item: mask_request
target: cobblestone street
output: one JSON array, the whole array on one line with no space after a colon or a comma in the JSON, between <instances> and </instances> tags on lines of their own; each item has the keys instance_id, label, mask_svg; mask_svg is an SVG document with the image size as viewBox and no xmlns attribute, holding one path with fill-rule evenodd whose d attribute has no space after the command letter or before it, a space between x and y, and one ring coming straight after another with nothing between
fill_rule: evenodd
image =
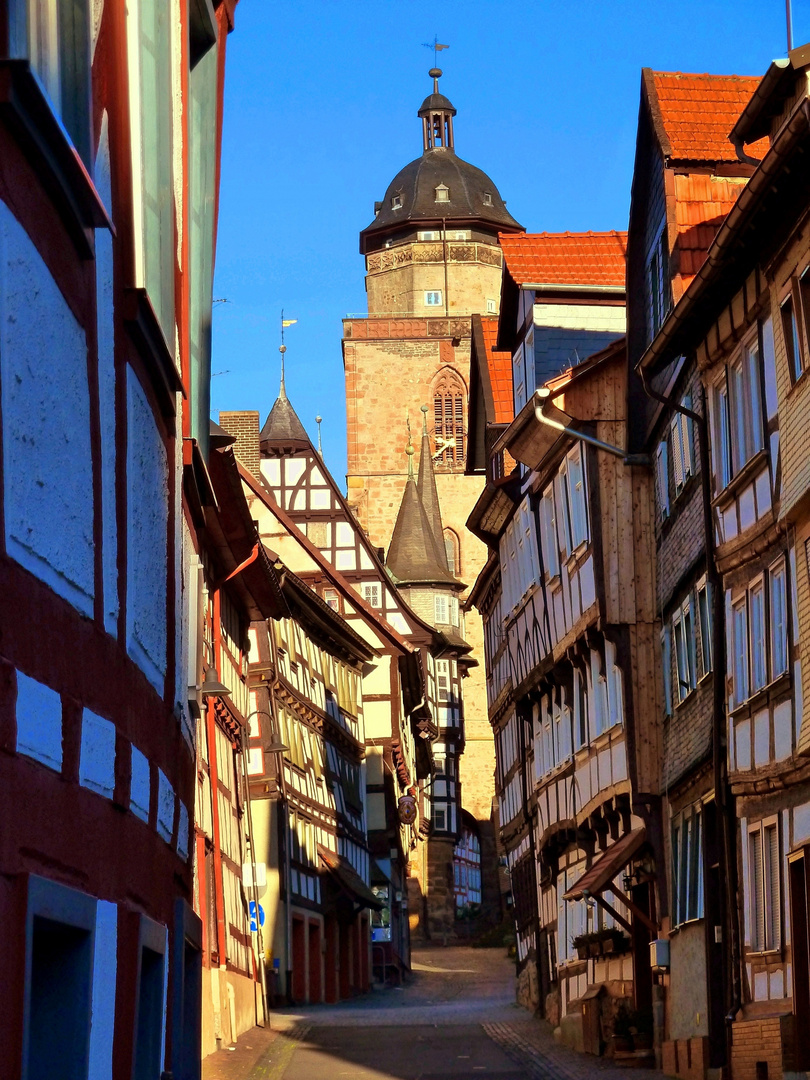
<instances>
[{"instance_id":1,"label":"cobblestone street","mask_svg":"<svg viewBox=\"0 0 810 1080\"><path fill-rule=\"evenodd\" d=\"M334 1006L317 1006L273 1011L270 1031L255 1029L241 1037L234 1051L222 1050L203 1062L203 1080L406 1080L589 1080L619 1080L629 1074L605 1060L577 1054L556 1043L547 1025L532 1018L514 1002L514 964L498 950L459 948L413 950L413 975L405 987L377 991L368 996ZM634 1068L632 1075L642 1080L662 1080L662 1073Z\"/></svg>"}]
</instances>

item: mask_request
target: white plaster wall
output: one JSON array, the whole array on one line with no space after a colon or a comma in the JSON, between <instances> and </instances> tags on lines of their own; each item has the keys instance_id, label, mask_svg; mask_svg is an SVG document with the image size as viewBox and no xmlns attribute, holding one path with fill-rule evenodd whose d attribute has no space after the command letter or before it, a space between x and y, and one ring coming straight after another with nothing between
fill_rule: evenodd
<instances>
[{"instance_id":1,"label":"white plaster wall","mask_svg":"<svg viewBox=\"0 0 810 1080\"><path fill-rule=\"evenodd\" d=\"M167 585L168 469L166 451L159 434L151 407L134 372L127 368L127 651L159 693L163 693L167 659L166 593Z\"/></svg>"},{"instance_id":2,"label":"white plaster wall","mask_svg":"<svg viewBox=\"0 0 810 1080\"><path fill-rule=\"evenodd\" d=\"M102 548L104 613L105 628L110 635L116 635L119 609L117 556L117 538L115 480L116 449L115 444L115 373L113 275L113 246L111 233L105 229L98 229L95 234L96 258L98 369L101 444ZM108 116L105 110L103 115L95 173L96 188L109 212L112 205L108 127Z\"/></svg>"},{"instance_id":3,"label":"white plaster wall","mask_svg":"<svg viewBox=\"0 0 810 1080\"><path fill-rule=\"evenodd\" d=\"M5 538L8 554L86 615L92 615L94 591L93 504L86 338L30 239L4 203L0 202L0 373L3 430Z\"/></svg>"},{"instance_id":4,"label":"white plaster wall","mask_svg":"<svg viewBox=\"0 0 810 1080\"><path fill-rule=\"evenodd\" d=\"M167 842L171 842L174 822L175 800L175 793L168 779L162 770L158 770L158 796L157 819L157 830L160 836Z\"/></svg>"},{"instance_id":5,"label":"white plaster wall","mask_svg":"<svg viewBox=\"0 0 810 1080\"><path fill-rule=\"evenodd\" d=\"M113 798L115 783L115 759L116 731L114 723L85 708L83 712L79 776L80 785L108 798Z\"/></svg>"},{"instance_id":6,"label":"white plaster wall","mask_svg":"<svg viewBox=\"0 0 810 1080\"><path fill-rule=\"evenodd\" d=\"M149 820L151 784L149 761L144 754L133 745L131 749L131 767L130 810L145 823Z\"/></svg>"},{"instance_id":7,"label":"white plaster wall","mask_svg":"<svg viewBox=\"0 0 810 1080\"><path fill-rule=\"evenodd\" d=\"M625 331L626 317L624 305L610 306L581 304L563 305L538 303L534 305L534 322L535 326L581 329L622 333Z\"/></svg>"}]
</instances>

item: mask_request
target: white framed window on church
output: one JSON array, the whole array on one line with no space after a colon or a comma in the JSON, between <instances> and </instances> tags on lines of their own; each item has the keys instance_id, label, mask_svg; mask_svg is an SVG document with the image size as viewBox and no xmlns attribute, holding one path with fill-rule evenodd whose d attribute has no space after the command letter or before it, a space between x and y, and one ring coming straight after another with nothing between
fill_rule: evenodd
<instances>
[{"instance_id":1,"label":"white framed window on church","mask_svg":"<svg viewBox=\"0 0 810 1080\"><path fill-rule=\"evenodd\" d=\"M438 624L446 625L449 624L449 598L445 595L436 595L434 598L434 621Z\"/></svg>"},{"instance_id":2,"label":"white framed window on church","mask_svg":"<svg viewBox=\"0 0 810 1080\"><path fill-rule=\"evenodd\" d=\"M442 290L432 290L430 291L425 291L424 296L424 300L425 306L441 306L443 302L442 297Z\"/></svg>"}]
</instances>

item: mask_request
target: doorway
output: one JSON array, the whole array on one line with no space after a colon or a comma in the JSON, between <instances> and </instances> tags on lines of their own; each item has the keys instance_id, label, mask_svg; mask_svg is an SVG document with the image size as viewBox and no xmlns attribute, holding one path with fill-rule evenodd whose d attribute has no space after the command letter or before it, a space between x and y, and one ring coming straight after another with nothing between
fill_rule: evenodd
<instances>
[{"instance_id":1,"label":"doorway","mask_svg":"<svg viewBox=\"0 0 810 1080\"><path fill-rule=\"evenodd\" d=\"M793 962L793 998L796 1021L794 1025L796 1037L797 1070L803 1071L810 1068L810 945L808 899L810 892L807 878L810 861L807 856L807 847L788 860Z\"/></svg>"}]
</instances>

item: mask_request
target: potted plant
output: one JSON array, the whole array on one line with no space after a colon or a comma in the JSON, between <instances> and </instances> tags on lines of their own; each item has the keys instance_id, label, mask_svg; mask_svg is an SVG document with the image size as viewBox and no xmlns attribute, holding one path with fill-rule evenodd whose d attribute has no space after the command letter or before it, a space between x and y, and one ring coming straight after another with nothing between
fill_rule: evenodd
<instances>
[{"instance_id":1,"label":"potted plant","mask_svg":"<svg viewBox=\"0 0 810 1080\"><path fill-rule=\"evenodd\" d=\"M575 936L572 940L572 946L576 951L579 959L584 960L588 958L590 954L590 942L594 935L585 933Z\"/></svg>"}]
</instances>

